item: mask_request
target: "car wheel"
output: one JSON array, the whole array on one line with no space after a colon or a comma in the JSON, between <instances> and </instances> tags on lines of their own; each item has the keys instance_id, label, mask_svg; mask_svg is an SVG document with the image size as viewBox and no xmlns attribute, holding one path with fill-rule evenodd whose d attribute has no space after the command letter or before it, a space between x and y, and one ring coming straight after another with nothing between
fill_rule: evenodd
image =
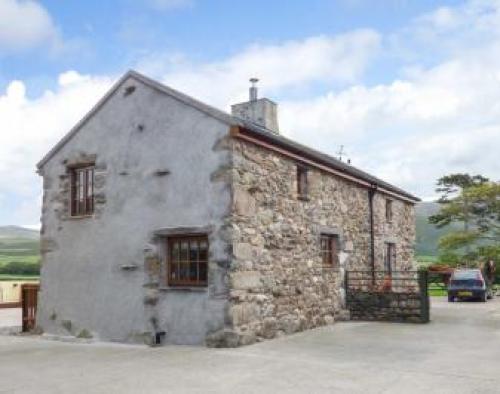
<instances>
[{"instance_id":1,"label":"car wheel","mask_svg":"<svg viewBox=\"0 0 500 394\"><path fill-rule=\"evenodd\" d=\"M487 302L487 293L485 292L482 296L480 300L482 302Z\"/></svg>"},{"instance_id":2,"label":"car wheel","mask_svg":"<svg viewBox=\"0 0 500 394\"><path fill-rule=\"evenodd\" d=\"M448 296L448 302L454 302L454 300L455 300L453 296Z\"/></svg>"}]
</instances>

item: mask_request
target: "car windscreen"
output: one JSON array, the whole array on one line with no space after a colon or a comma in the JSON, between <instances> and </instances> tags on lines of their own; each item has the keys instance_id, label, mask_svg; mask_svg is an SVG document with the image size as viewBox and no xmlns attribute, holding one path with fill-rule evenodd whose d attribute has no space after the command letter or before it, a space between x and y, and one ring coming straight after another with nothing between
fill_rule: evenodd
<instances>
[{"instance_id":1,"label":"car windscreen","mask_svg":"<svg viewBox=\"0 0 500 394\"><path fill-rule=\"evenodd\" d=\"M465 271L455 271L453 275L452 279L457 280L476 279L480 279L481 276L479 271L477 270L469 270Z\"/></svg>"}]
</instances>

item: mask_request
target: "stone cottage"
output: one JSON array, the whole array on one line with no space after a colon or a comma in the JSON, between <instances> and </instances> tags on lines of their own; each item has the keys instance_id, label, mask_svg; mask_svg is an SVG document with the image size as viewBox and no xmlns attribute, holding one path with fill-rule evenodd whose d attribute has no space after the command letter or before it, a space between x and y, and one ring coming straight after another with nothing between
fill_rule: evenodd
<instances>
[{"instance_id":1,"label":"stone cottage","mask_svg":"<svg viewBox=\"0 0 500 394\"><path fill-rule=\"evenodd\" d=\"M419 200L410 194L356 168L280 135L275 102L257 96L257 88L251 87L250 101L232 106L232 115L211 107L133 71L125 74L89 113L42 159L37 168L43 180L42 237L42 265L37 324L45 333L123 342L197 344L212 346L238 346L331 323L345 315L343 300L343 273L345 269L382 270L403 270L411 268L415 235L414 204Z\"/></svg>"}]
</instances>

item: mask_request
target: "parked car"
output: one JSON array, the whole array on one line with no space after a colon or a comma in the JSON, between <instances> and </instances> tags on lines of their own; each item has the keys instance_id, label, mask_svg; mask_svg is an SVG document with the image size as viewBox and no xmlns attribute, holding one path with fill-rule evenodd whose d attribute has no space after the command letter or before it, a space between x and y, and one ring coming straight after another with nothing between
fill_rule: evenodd
<instances>
[{"instance_id":1,"label":"parked car","mask_svg":"<svg viewBox=\"0 0 500 394\"><path fill-rule=\"evenodd\" d=\"M479 269L462 269L454 271L450 279L447 292L448 292L448 301L453 302L458 299L474 299L486 302L488 298L491 298L490 293L491 290L487 288L483 275Z\"/></svg>"}]
</instances>

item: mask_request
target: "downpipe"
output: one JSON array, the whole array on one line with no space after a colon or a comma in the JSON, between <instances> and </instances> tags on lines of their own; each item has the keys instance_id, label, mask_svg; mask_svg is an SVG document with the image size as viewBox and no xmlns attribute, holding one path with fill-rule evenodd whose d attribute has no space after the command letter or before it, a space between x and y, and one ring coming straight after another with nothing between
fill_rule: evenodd
<instances>
[{"instance_id":1,"label":"downpipe","mask_svg":"<svg viewBox=\"0 0 500 394\"><path fill-rule=\"evenodd\" d=\"M370 237L370 262L372 278L372 285L375 285L375 245L374 222L374 197L376 193L377 189L377 185L372 185L368 191L369 209L369 215Z\"/></svg>"}]
</instances>

